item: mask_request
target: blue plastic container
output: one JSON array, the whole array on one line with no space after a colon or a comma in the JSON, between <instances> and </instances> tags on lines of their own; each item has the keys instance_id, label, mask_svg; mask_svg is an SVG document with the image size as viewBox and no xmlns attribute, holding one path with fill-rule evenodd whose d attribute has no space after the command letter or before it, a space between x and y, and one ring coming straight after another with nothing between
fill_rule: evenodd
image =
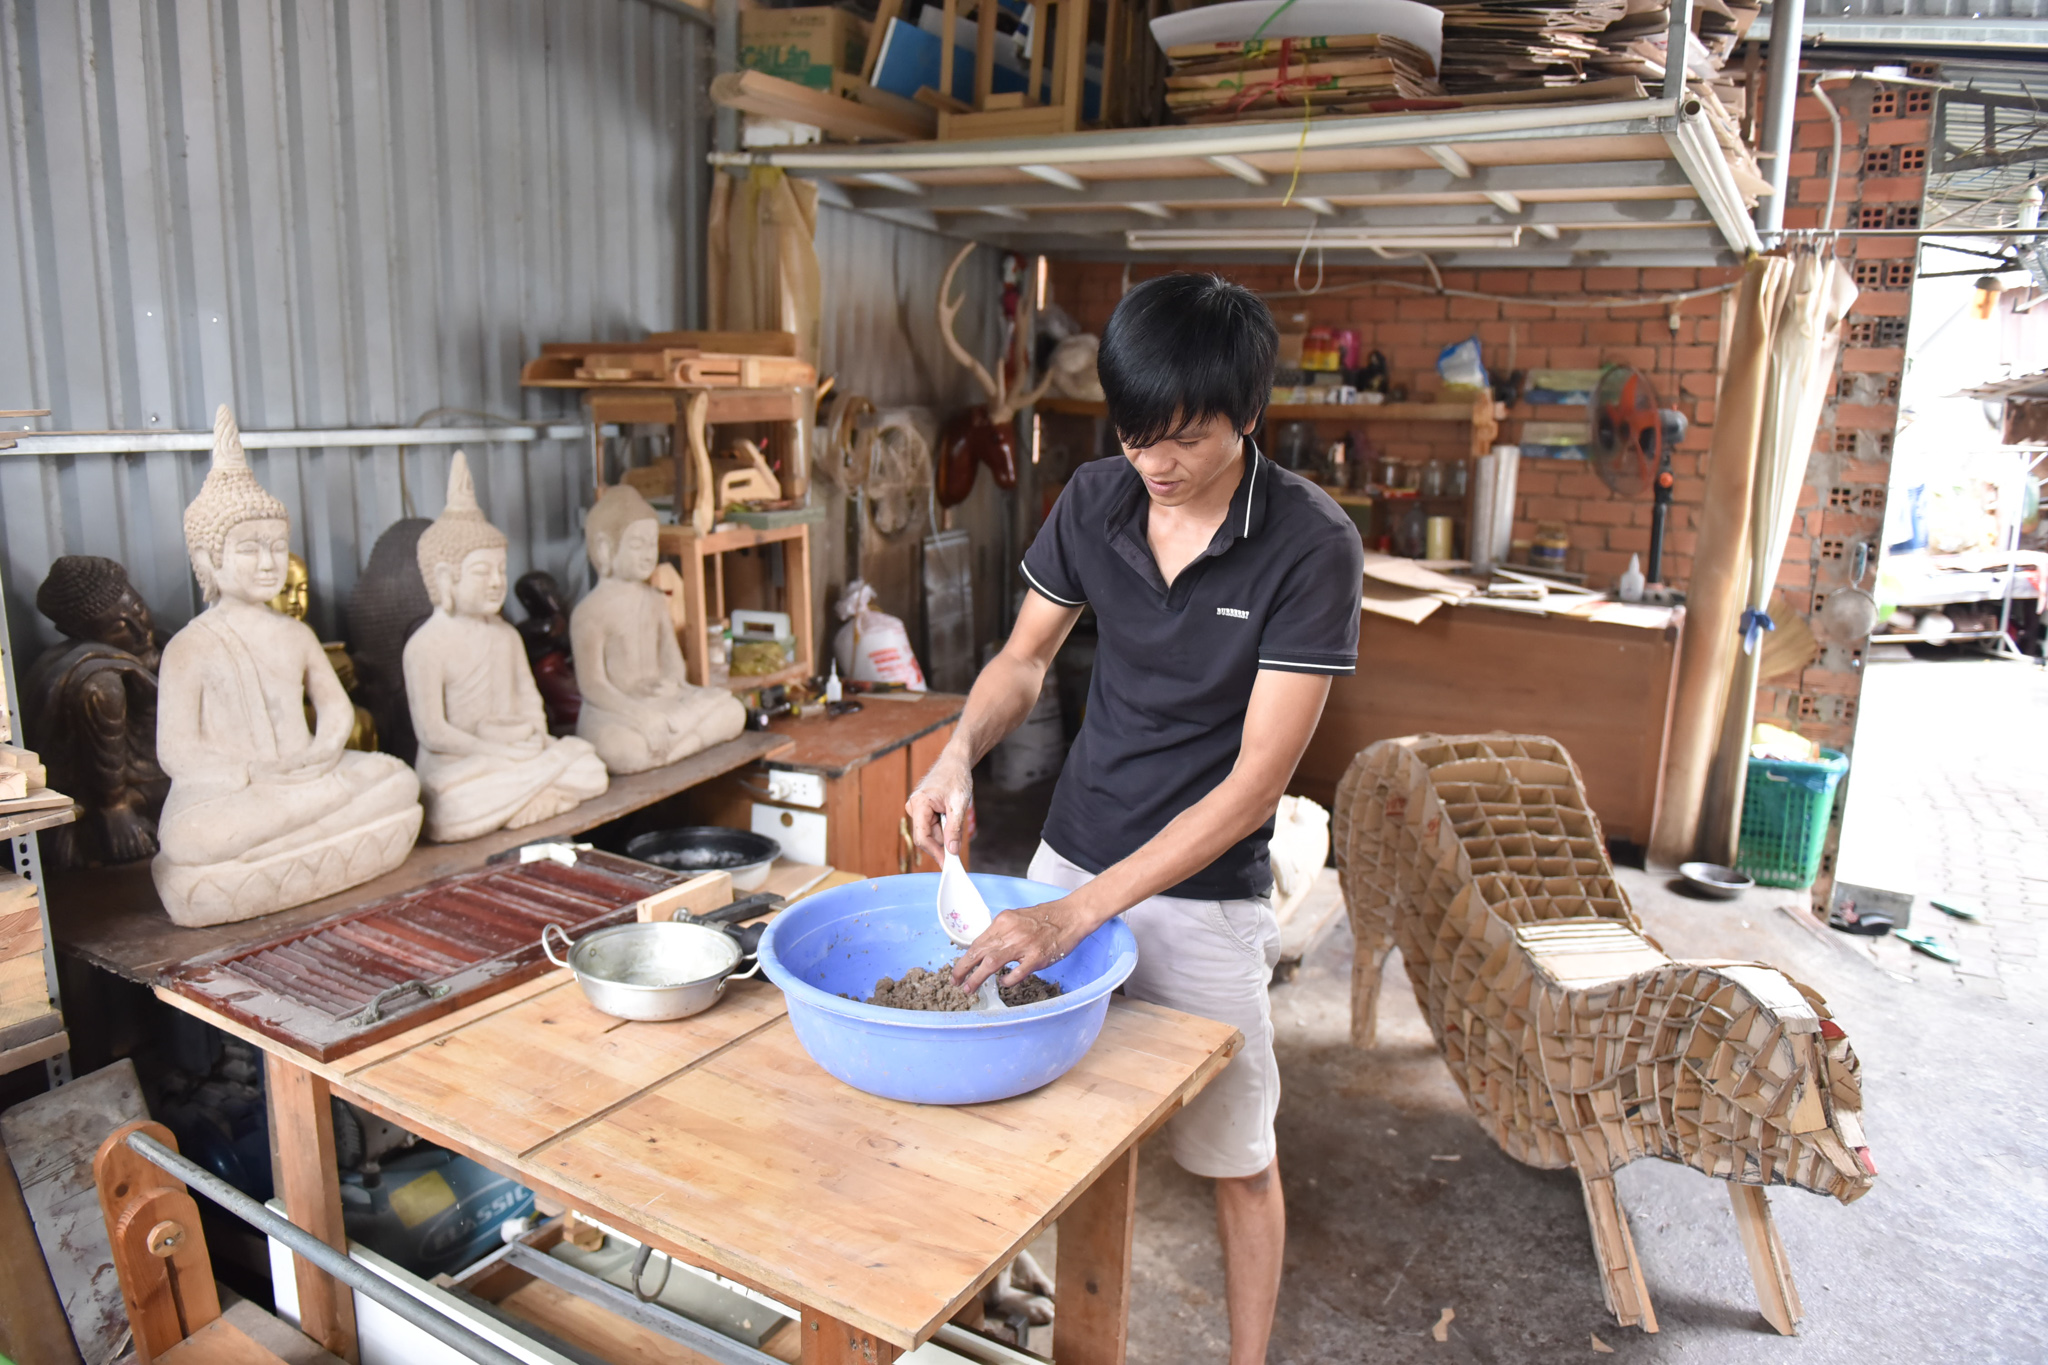
<instances>
[{"instance_id":1,"label":"blue plastic container","mask_svg":"<svg viewBox=\"0 0 2048 1365\"><path fill-rule=\"evenodd\" d=\"M935 917L938 874L914 874L849 884L807 898L780 913L770 924L758 951L764 972L784 991L789 1015L800 1043L822 1068L853 1087L887 1098L930 1104L972 1104L1028 1093L1065 1074L1088 1052L1102 1028L1110 993L1130 975L1136 964L1136 940L1121 919L1112 919L1081 942L1064 960L1038 973L1062 986L1061 996L1029 1006L997 1013L908 1011L862 1004L882 976L899 977L913 966L939 970L959 956ZM1066 894L1054 886L1015 878L975 875L973 880L994 912L1046 903Z\"/></svg>"}]
</instances>

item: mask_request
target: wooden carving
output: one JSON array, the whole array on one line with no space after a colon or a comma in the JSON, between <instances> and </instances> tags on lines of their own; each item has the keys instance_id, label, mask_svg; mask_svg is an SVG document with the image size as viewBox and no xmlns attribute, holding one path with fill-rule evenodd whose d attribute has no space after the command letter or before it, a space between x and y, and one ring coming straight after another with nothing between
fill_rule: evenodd
<instances>
[{"instance_id":1,"label":"wooden carving","mask_svg":"<svg viewBox=\"0 0 2048 1365\"><path fill-rule=\"evenodd\" d=\"M1612 1173L1642 1156L1681 1162L1728 1182L1764 1316L1788 1335L1802 1313L1762 1187L1788 1184L1850 1202L1869 1190L1876 1175L1861 1128L1858 1060L1818 994L1765 964L1671 961L1645 933L1614 873L1576 766L1549 738L1489 735L1385 740L1359 753L1338 787L1333 822L1342 883L1357 942L1353 981L1353 1044L1369 1046L1384 958L1396 943L1444 1058L1480 1125L1515 1159L1540 1168L1575 1168L1582 1183L1608 1305L1622 1324L1657 1329Z\"/></svg>"},{"instance_id":2,"label":"wooden carving","mask_svg":"<svg viewBox=\"0 0 2048 1365\"><path fill-rule=\"evenodd\" d=\"M954 323L966 297L953 297L955 275L977 244L969 243L956 254L943 278L937 300L937 323L948 352L972 373L988 397L988 403L970 408L948 421L940 432L936 473L939 501L946 506L958 505L970 495L979 466L987 465L1000 488L1013 489L1017 480L1017 462L1013 423L1016 413L1041 398L1054 377L1050 372L1034 387L1014 397L1008 391L1005 365L999 361L993 374L955 337Z\"/></svg>"}]
</instances>

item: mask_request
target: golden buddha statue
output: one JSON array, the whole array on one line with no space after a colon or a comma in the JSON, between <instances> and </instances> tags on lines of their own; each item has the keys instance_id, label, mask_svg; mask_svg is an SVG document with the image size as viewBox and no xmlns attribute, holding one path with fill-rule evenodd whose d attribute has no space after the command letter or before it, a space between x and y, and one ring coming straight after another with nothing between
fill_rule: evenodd
<instances>
[{"instance_id":1,"label":"golden buddha statue","mask_svg":"<svg viewBox=\"0 0 2048 1365\"><path fill-rule=\"evenodd\" d=\"M292 552L288 558L284 585L269 602L271 609L304 623L310 609L310 581L307 563L301 555ZM355 720L345 747L359 752L377 752L378 736L374 716L358 702L354 707ZM355 667L342 642L321 642L321 646L344 689L354 703L358 684ZM312 704L307 702L308 726L316 724Z\"/></svg>"}]
</instances>

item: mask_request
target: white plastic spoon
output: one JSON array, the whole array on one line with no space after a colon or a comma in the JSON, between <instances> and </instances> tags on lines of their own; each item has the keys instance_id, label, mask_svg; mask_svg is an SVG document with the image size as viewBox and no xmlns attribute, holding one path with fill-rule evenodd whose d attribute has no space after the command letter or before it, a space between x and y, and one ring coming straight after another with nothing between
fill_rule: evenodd
<instances>
[{"instance_id":1,"label":"white plastic spoon","mask_svg":"<svg viewBox=\"0 0 2048 1365\"><path fill-rule=\"evenodd\" d=\"M937 897L938 918L943 930L956 946L967 947L988 930L992 922L991 912L957 854L949 850L944 857ZM984 979L974 995L974 1009L978 1011L999 1011L1007 1008L1001 999L996 980L997 972Z\"/></svg>"}]
</instances>

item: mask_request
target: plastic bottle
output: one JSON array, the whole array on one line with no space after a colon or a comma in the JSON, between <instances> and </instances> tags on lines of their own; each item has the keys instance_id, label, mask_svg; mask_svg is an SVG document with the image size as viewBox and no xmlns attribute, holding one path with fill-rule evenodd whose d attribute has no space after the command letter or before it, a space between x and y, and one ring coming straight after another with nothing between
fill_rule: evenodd
<instances>
[{"instance_id":1,"label":"plastic bottle","mask_svg":"<svg viewBox=\"0 0 2048 1365\"><path fill-rule=\"evenodd\" d=\"M1645 577L1641 569L1639 556L1632 554L1628 567L1618 578L1616 584L1616 593L1621 601L1631 603L1640 601L1646 585Z\"/></svg>"},{"instance_id":2,"label":"plastic bottle","mask_svg":"<svg viewBox=\"0 0 2048 1365\"><path fill-rule=\"evenodd\" d=\"M831 665L824 691L824 698L827 703L837 703L843 699L843 691L842 684L837 671L836 659Z\"/></svg>"}]
</instances>

